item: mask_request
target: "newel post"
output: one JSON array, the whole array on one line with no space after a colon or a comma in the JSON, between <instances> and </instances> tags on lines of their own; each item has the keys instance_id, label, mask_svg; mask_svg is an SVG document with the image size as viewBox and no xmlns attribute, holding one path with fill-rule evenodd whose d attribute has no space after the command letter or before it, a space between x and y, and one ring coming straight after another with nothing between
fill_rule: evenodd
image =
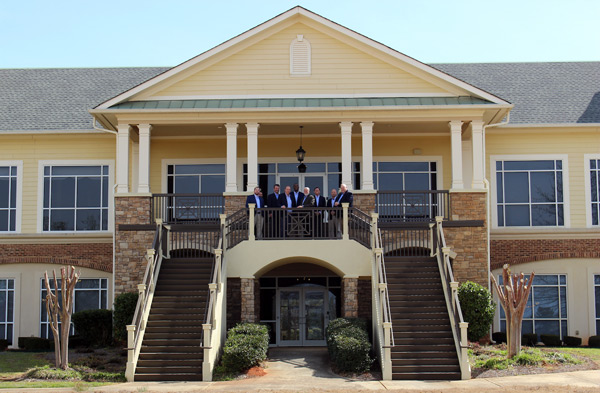
<instances>
[{"instance_id":1,"label":"newel post","mask_svg":"<svg viewBox=\"0 0 600 393\"><path fill-rule=\"evenodd\" d=\"M248 236L248 240L250 241L254 241L255 239L255 210L256 204L252 203L250 203L249 205L248 203L249 209L249 215Z\"/></svg>"},{"instance_id":2,"label":"newel post","mask_svg":"<svg viewBox=\"0 0 600 393\"><path fill-rule=\"evenodd\" d=\"M134 380L135 365L134 364L135 339L135 333L136 325L126 325L127 333L127 342L128 346L127 351L127 360L126 371L125 375L128 382L133 382Z\"/></svg>"},{"instance_id":3,"label":"newel post","mask_svg":"<svg viewBox=\"0 0 600 393\"><path fill-rule=\"evenodd\" d=\"M378 231L378 213L371 212L371 247L375 247L377 243Z\"/></svg>"},{"instance_id":4,"label":"newel post","mask_svg":"<svg viewBox=\"0 0 600 393\"><path fill-rule=\"evenodd\" d=\"M203 332L203 344L204 358L202 366L203 381L212 381L212 368L213 370L212 363L208 360L211 359L210 353L211 351L211 336L212 324L202 324Z\"/></svg>"},{"instance_id":5,"label":"newel post","mask_svg":"<svg viewBox=\"0 0 600 393\"><path fill-rule=\"evenodd\" d=\"M343 230L342 239L345 240L349 240L349 203L342 203L343 213Z\"/></svg>"},{"instance_id":6,"label":"newel post","mask_svg":"<svg viewBox=\"0 0 600 393\"><path fill-rule=\"evenodd\" d=\"M226 224L227 215L225 214L221 214L219 215L220 219L220 222L222 230L222 239L223 243L222 245L222 249L225 250L227 249L227 238L226 233L227 229Z\"/></svg>"},{"instance_id":7,"label":"newel post","mask_svg":"<svg viewBox=\"0 0 600 393\"><path fill-rule=\"evenodd\" d=\"M384 346L383 350L384 358L382 364L382 380L392 380L392 373L391 350L391 329L392 325L391 322L383 322L384 336Z\"/></svg>"},{"instance_id":8,"label":"newel post","mask_svg":"<svg viewBox=\"0 0 600 393\"><path fill-rule=\"evenodd\" d=\"M469 380L471 377L470 366L468 358L468 345L467 336L468 322L460 322L459 325L461 333L461 380Z\"/></svg>"}]
</instances>

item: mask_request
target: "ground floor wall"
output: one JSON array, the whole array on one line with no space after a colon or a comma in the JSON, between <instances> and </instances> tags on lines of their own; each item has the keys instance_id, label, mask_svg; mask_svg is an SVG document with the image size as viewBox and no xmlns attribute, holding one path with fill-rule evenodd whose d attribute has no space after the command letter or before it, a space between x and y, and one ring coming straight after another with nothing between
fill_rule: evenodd
<instances>
[{"instance_id":1,"label":"ground floor wall","mask_svg":"<svg viewBox=\"0 0 600 393\"><path fill-rule=\"evenodd\" d=\"M46 271L51 278L54 269L60 279L60 267L53 263L18 263L14 264L0 264L0 282L6 279L13 280L14 289L8 299L12 298L12 305L7 303L9 311L13 312L12 317L7 318L12 320L13 342L11 347L16 349L19 337L40 337L42 328L41 322L45 315L46 311L41 299L42 279ZM89 291L98 293L99 299L105 296L105 308L112 308L113 300L112 276L111 272L81 267L75 267L81 272L80 279L103 279L99 286L106 284L106 288L90 288ZM5 324L0 323L0 327L8 328ZM89 296L86 303L88 304ZM75 302L77 303L77 296Z\"/></svg>"}]
</instances>

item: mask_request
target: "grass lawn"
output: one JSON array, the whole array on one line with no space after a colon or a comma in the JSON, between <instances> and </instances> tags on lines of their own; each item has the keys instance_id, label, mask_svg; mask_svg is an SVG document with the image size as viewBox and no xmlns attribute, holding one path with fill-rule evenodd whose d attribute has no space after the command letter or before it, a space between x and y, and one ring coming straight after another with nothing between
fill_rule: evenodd
<instances>
[{"instance_id":1,"label":"grass lawn","mask_svg":"<svg viewBox=\"0 0 600 393\"><path fill-rule=\"evenodd\" d=\"M17 378L29 369L34 367L43 366L50 364L44 357L47 353L45 352L27 352L5 351L0 353L0 380Z\"/></svg>"},{"instance_id":2,"label":"grass lawn","mask_svg":"<svg viewBox=\"0 0 600 393\"><path fill-rule=\"evenodd\" d=\"M98 382L85 382L77 381L73 382L65 381L22 381L18 382L12 381L6 382L0 382L0 389L27 388L75 388L76 391L83 391L89 388L107 385L114 383Z\"/></svg>"},{"instance_id":3,"label":"grass lawn","mask_svg":"<svg viewBox=\"0 0 600 393\"><path fill-rule=\"evenodd\" d=\"M558 351L559 351L578 356L582 356L589 359L600 366L600 348L577 347L575 348L553 348Z\"/></svg>"}]
</instances>

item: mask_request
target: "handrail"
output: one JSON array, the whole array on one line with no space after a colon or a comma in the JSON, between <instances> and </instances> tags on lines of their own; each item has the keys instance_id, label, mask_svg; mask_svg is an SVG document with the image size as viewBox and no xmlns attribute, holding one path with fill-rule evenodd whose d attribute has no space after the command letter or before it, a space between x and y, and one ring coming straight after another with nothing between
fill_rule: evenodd
<instances>
[{"instance_id":1,"label":"handrail","mask_svg":"<svg viewBox=\"0 0 600 393\"><path fill-rule=\"evenodd\" d=\"M378 191L376 195L376 210L379 214L380 221L385 222L434 222L436 216L443 216L446 221L451 218L450 198L448 190L420 190L410 191L406 190L404 191Z\"/></svg>"},{"instance_id":2,"label":"handrail","mask_svg":"<svg viewBox=\"0 0 600 393\"><path fill-rule=\"evenodd\" d=\"M220 214L224 212L225 200L223 194L217 193L196 194L192 193L160 193L158 194L152 194L150 210L150 222L154 222L155 219L161 219L165 223L183 223L188 224L193 223L218 222Z\"/></svg>"},{"instance_id":3,"label":"handrail","mask_svg":"<svg viewBox=\"0 0 600 393\"><path fill-rule=\"evenodd\" d=\"M449 256L453 253L446 243L442 225L443 217L437 216L435 224L429 224L433 239L431 251L432 256L436 257L441 277L443 290L446 301L459 362L460 366L462 379L470 379L470 365L468 359L467 331L468 323L464 321L457 292L459 283L454 280L452 269Z\"/></svg>"},{"instance_id":4,"label":"handrail","mask_svg":"<svg viewBox=\"0 0 600 393\"><path fill-rule=\"evenodd\" d=\"M371 249L371 216L357 208L351 206L348 213L348 221L349 239L354 240Z\"/></svg>"},{"instance_id":5,"label":"handrail","mask_svg":"<svg viewBox=\"0 0 600 393\"><path fill-rule=\"evenodd\" d=\"M126 369L126 377L128 381L133 381L135 370L139 356L148 317L154 295L160 269L163 259L165 256L164 250L168 252L168 240L169 228L163 224L162 220L158 219L156 221L157 228L151 249L148 249L146 257L148 262L146 268L142 284L138 284L139 297L133 319L132 324L127 326L128 336L128 359Z\"/></svg>"},{"instance_id":6,"label":"handrail","mask_svg":"<svg viewBox=\"0 0 600 393\"><path fill-rule=\"evenodd\" d=\"M384 303L383 308L384 316L383 322L389 322L391 331L393 333L392 323L391 316L391 307L389 297L389 291L387 287L387 276L385 266L384 253L381 251L378 265L379 275L379 283L385 284L384 293ZM381 248L383 252L383 250L381 230L378 228L377 232L376 241L376 248ZM395 346L394 336L391 333L391 338L392 346Z\"/></svg>"}]
</instances>

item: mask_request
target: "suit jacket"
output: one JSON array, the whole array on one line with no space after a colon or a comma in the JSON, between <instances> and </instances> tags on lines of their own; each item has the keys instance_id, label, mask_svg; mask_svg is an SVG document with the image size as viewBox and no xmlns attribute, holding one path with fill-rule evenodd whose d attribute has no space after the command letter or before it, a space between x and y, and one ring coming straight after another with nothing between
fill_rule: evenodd
<instances>
[{"instance_id":1,"label":"suit jacket","mask_svg":"<svg viewBox=\"0 0 600 393\"><path fill-rule=\"evenodd\" d=\"M295 199L294 191L291 191L290 196L291 194L292 200L295 200L295 206L299 206L303 205L304 196L303 192L299 191L298 194L297 199Z\"/></svg>"},{"instance_id":2,"label":"suit jacket","mask_svg":"<svg viewBox=\"0 0 600 393\"><path fill-rule=\"evenodd\" d=\"M317 200L316 196L314 197L315 201L315 207L326 207L327 205L327 198L320 194L318 203L316 202Z\"/></svg>"},{"instance_id":3,"label":"suit jacket","mask_svg":"<svg viewBox=\"0 0 600 393\"><path fill-rule=\"evenodd\" d=\"M246 208L248 208L250 203L255 204L256 204L256 199L254 194L247 196L246 205L245 203ZM260 207L262 208L266 206L262 197L258 197L260 201ZM258 204L256 207L258 208Z\"/></svg>"},{"instance_id":4,"label":"suit jacket","mask_svg":"<svg viewBox=\"0 0 600 393\"><path fill-rule=\"evenodd\" d=\"M336 198L336 202L339 202L340 206L341 206L342 203L349 203L349 207L352 207L353 201L353 196L351 192L350 191L346 191L342 196L340 200L340 193Z\"/></svg>"},{"instance_id":5,"label":"suit jacket","mask_svg":"<svg viewBox=\"0 0 600 393\"><path fill-rule=\"evenodd\" d=\"M267 207L280 207L281 205L279 202L279 196L282 194L278 194L272 193L268 195L266 203Z\"/></svg>"},{"instance_id":6,"label":"suit jacket","mask_svg":"<svg viewBox=\"0 0 600 393\"><path fill-rule=\"evenodd\" d=\"M279 207L283 206L287 206L287 201L285 193L281 193L279 196ZM294 196L291 192L290 194L290 198L292 203L292 207L297 207Z\"/></svg>"},{"instance_id":7,"label":"suit jacket","mask_svg":"<svg viewBox=\"0 0 600 393\"><path fill-rule=\"evenodd\" d=\"M315 198L314 196L309 194L310 195L305 196L305 197L303 201L302 206L309 207L315 207Z\"/></svg>"}]
</instances>

